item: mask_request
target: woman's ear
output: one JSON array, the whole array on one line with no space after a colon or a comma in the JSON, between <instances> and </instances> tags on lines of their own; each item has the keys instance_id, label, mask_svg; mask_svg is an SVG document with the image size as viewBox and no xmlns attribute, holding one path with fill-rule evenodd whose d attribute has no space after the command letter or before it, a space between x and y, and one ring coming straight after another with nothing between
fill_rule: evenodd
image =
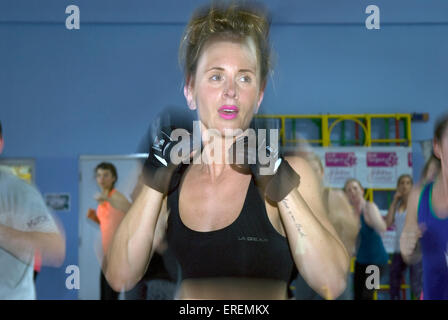
<instances>
[{"instance_id":1,"label":"woman's ear","mask_svg":"<svg viewBox=\"0 0 448 320\"><path fill-rule=\"evenodd\" d=\"M436 158L440 159L440 146L438 141L434 138L433 141L433 153L436 157Z\"/></svg>"},{"instance_id":2,"label":"woman's ear","mask_svg":"<svg viewBox=\"0 0 448 320\"><path fill-rule=\"evenodd\" d=\"M196 105L194 99L194 93L193 95L194 89L194 81L191 75L186 80L186 82L184 86L184 95L186 99L188 107L192 110L194 110L196 109Z\"/></svg>"}]
</instances>

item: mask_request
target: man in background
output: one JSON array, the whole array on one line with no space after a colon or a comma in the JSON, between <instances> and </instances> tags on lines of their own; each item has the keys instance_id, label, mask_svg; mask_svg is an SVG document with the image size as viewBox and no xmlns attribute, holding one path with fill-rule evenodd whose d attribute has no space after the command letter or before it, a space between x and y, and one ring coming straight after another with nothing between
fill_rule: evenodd
<instances>
[{"instance_id":1,"label":"man in background","mask_svg":"<svg viewBox=\"0 0 448 320\"><path fill-rule=\"evenodd\" d=\"M42 265L58 267L62 264L65 258L65 240L49 211L41 195L37 189L14 175L8 168L0 166L0 295L0 299L29 300L37 298L33 279L34 259L35 250L40 253ZM0 155L5 143L1 122L0 125Z\"/></svg>"}]
</instances>

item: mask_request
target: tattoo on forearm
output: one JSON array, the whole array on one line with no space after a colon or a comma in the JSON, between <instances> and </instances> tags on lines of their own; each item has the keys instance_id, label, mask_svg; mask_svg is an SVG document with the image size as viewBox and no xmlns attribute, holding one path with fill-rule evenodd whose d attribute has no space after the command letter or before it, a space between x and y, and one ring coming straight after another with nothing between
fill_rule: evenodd
<instances>
[{"instance_id":1,"label":"tattoo on forearm","mask_svg":"<svg viewBox=\"0 0 448 320\"><path fill-rule=\"evenodd\" d=\"M295 250L295 254L299 256L303 256L305 253L306 244L305 239L302 239L306 236L303 232L302 225L297 222L291 209L286 199L283 199L281 203L283 204L285 208L287 213L292 220L295 226L299 236L296 239Z\"/></svg>"},{"instance_id":2,"label":"tattoo on forearm","mask_svg":"<svg viewBox=\"0 0 448 320\"><path fill-rule=\"evenodd\" d=\"M302 225L297 222L293 213L289 206L288 201L289 200L283 199L282 202L284 206L287 210L286 210L288 215L289 215L293 222L299 234L302 238L306 236L304 232L303 231Z\"/></svg>"}]
</instances>

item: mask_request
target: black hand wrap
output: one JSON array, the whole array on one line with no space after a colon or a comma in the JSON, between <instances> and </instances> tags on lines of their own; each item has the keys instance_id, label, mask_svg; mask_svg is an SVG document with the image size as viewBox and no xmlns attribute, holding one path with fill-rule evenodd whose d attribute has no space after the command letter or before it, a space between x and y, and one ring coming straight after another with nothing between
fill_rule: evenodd
<instances>
[{"instance_id":1,"label":"black hand wrap","mask_svg":"<svg viewBox=\"0 0 448 320\"><path fill-rule=\"evenodd\" d=\"M272 141L265 139L266 135L259 135L258 130L255 131L249 132L249 136L242 136L236 140L232 148L234 163L238 166L248 166L255 179L257 186L259 186L265 196L273 202L279 202L287 196L293 189L298 187L300 183L300 177L284 158L279 154L278 147L278 143L270 145Z\"/></svg>"},{"instance_id":2,"label":"black hand wrap","mask_svg":"<svg viewBox=\"0 0 448 320\"><path fill-rule=\"evenodd\" d=\"M164 194L168 193L171 180L171 177L179 166L179 164L172 164L170 157L170 153L177 141L173 141L170 136L171 132L174 128L163 128L155 138L150 148L148 157L145 162L143 168L143 180L146 185Z\"/></svg>"},{"instance_id":3,"label":"black hand wrap","mask_svg":"<svg viewBox=\"0 0 448 320\"><path fill-rule=\"evenodd\" d=\"M267 198L275 202L279 202L285 198L291 191L299 186L300 182L300 177L285 159L280 158L281 162L276 172L272 175L262 175L255 177L257 184L264 188L264 192ZM257 169L251 170L253 173Z\"/></svg>"},{"instance_id":4,"label":"black hand wrap","mask_svg":"<svg viewBox=\"0 0 448 320\"><path fill-rule=\"evenodd\" d=\"M183 163L189 163L191 153L193 149L193 138L191 134L193 126L193 120L192 116L181 109L171 107L164 109L160 116L156 118L155 124L152 125L151 130L152 141L150 143L149 155L144 164L143 169L143 182L148 186L166 195L180 180L180 173Z\"/></svg>"}]
</instances>

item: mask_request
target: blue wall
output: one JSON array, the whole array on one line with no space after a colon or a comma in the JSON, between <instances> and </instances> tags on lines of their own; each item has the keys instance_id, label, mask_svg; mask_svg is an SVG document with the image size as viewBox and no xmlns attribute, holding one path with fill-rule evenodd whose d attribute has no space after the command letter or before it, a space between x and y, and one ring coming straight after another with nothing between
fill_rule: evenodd
<instances>
[{"instance_id":1,"label":"blue wall","mask_svg":"<svg viewBox=\"0 0 448 320\"><path fill-rule=\"evenodd\" d=\"M37 282L38 298L43 299L76 299L76 292L65 289L65 267L78 262L78 157L83 154L127 154L135 152L154 115L165 105L185 105L182 90L182 76L177 60L177 50L184 26L194 8L203 1L60 1L18 1L0 1L0 118L3 124L6 143L3 157L28 157L36 159L36 182L42 192L67 192L72 195L70 212L56 213L64 225L67 241L67 256L62 268L44 268ZM415 141L431 138L434 119L448 108L448 41L448 3L442 1L398 1L375 1L381 10L381 30L367 30L364 25L366 1L340 1L337 6L331 1L290 1L270 2L273 13L272 42L277 55L275 72L265 94L262 110L266 113L363 113L430 112L430 121L426 123L413 123L412 132ZM70 31L65 28L65 6L77 3L81 10L81 30ZM423 160L418 143L414 143L414 162L417 169L421 168Z\"/></svg>"}]
</instances>

